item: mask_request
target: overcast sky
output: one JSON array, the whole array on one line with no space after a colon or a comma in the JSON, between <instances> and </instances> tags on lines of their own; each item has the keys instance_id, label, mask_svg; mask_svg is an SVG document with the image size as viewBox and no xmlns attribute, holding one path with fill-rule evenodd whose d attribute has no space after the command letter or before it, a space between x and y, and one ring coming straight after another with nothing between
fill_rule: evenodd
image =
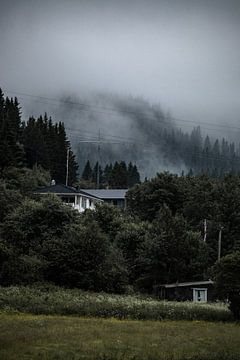
<instances>
[{"instance_id":1,"label":"overcast sky","mask_svg":"<svg viewBox=\"0 0 240 360\"><path fill-rule=\"evenodd\" d=\"M88 91L105 91L142 96L151 101L162 104L163 109L170 110L173 116L201 121L239 123L240 116L240 0L148 0L144 1L70 0L0 0L0 85L5 93L10 95L9 89L36 95L53 96L63 91L80 95Z\"/></svg>"}]
</instances>

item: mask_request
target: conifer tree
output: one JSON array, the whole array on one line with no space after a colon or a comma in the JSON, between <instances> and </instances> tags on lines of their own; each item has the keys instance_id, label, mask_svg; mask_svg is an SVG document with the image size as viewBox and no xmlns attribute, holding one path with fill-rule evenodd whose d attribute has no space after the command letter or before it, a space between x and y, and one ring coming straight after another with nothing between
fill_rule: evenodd
<instances>
[{"instance_id":1,"label":"conifer tree","mask_svg":"<svg viewBox=\"0 0 240 360\"><path fill-rule=\"evenodd\" d=\"M22 144L20 143L21 137L21 114L19 104L16 98L14 100L8 98L4 99L3 93L0 89L0 169L4 169L5 167L12 166L19 167L23 166L24 162L24 153Z\"/></svg>"},{"instance_id":2,"label":"conifer tree","mask_svg":"<svg viewBox=\"0 0 240 360\"><path fill-rule=\"evenodd\" d=\"M113 167L109 181L110 186L113 188L127 188L127 179L128 181L127 172L127 167L125 162L123 161L119 162L115 162L114 166Z\"/></svg>"},{"instance_id":3,"label":"conifer tree","mask_svg":"<svg viewBox=\"0 0 240 360\"><path fill-rule=\"evenodd\" d=\"M67 156L68 158L68 184L71 185L77 180L77 172L78 166L74 155L71 149L70 144L67 138L65 130L64 123L61 122L53 124L51 117L50 116L49 120L46 113L43 118L41 115L36 121L33 117L29 119L27 123L23 128L23 137L27 160L27 165L32 168L37 164L49 170L53 179L60 183L65 183L67 170Z\"/></svg>"},{"instance_id":4,"label":"conifer tree","mask_svg":"<svg viewBox=\"0 0 240 360\"><path fill-rule=\"evenodd\" d=\"M93 176L93 173L90 163L89 159L86 164L81 177L82 179L87 181L91 181Z\"/></svg>"},{"instance_id":5,"label":"conifer tree","mask_svg":"<svg viewBox=\"0 0 240 360\"><path fill-rule=\"evenodd\" d=\"M127 183L128 187L131 187L136 184L140 183L140 175L137 169L137 167L136 165L132 165L132 162L130 162L128 166L127 173L128 179Z\"/></svg>"}]
</instances>

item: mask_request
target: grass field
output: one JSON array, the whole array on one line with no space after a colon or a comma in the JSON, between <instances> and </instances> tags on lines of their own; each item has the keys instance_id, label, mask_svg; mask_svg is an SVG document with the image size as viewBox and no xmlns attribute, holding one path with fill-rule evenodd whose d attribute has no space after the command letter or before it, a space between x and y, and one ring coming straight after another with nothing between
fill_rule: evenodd
<instances>
[{"instance_id":1,"label":"grass field","mask_svg":"<svg viewBox=\"0 0 240 360\"><path fill-rule=\"evenodd\" d=\"M0 316L0 360L29 359L58 359L121 360L185 360L189 359L200 360L233 360L240 359L240 326L233 323L218 323L199 321L150 321L85 318L66 316L55 316L20 314L2 314Z\"/></svg>"},{"instance_id":2,"label":"grass field","mask_svg":"<svg viewBox=\"0 0 240 360\"><path fill-rule=\"evenodd\" d=\"M148 297L133 295L114 295L110 294L85 292L78 289L65 289L54 287L46 287L42 286L38 288L24 287L10 287L8 288L0 287L0 311L11 312L23 312L35 314L56 315L75 315L79 316L108 318L114 317L120 319L155 320L197 320L220 321L232 322L232 315L226 305L221 303L211 304L202 304L190 302L166 302Z\"/></svg>"}]
</instances>

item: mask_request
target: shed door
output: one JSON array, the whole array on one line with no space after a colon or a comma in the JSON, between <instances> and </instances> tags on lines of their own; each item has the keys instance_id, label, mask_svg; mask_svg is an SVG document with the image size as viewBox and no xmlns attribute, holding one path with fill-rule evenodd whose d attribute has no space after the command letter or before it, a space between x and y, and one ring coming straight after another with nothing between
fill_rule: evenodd
<instances>
[{"instance_id":1,"label":"shed door","mask_svg":"<svg viewBox=\"0 0 240 360\"><path fill-rule=\"evenodd\" d=\"M193 301L198 302L207 302L207 289L203 289L199 288L197 289L193 289Z\"/></svg>"}]
</instances>

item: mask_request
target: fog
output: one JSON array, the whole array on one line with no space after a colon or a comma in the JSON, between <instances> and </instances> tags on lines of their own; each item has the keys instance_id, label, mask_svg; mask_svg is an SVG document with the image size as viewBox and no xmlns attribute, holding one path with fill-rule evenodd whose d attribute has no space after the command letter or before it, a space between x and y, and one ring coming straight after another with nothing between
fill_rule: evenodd
<instances>
[{"instance_id":1,"label":"fog","mask_svg":"<svg viewBox=\"0 0 240 360\"><path fill-rule=\"evenodd\" d=\"M23 109L23 118L46 110L54 118L61 113L56 103L37 98L32 98L18 93L54 98L65 96L71 96L78 101L95 97L98 93L117 94L124 97L131 94L135 97L141 97L155 104L161 104L162 109L178 119L177 125L187 129L192 125L191 120L197 124L206 123L201 127L209 128L208 132L220 134L219 124L229 124L229 129L225 128L223 132L233 138L237 132L230 127L239 125L240 103L239 99L240 87L240 2L232 0L171 0L126 1L88 0L43 0L38 2L29 0L2 0L1 4L0 21L0 85L7 96L11 96L17 93ZM103 130L116 133L115 123L109 115ZM75 113L75 117L81 117L81 112Z\"/></svg>"}]
</instances>

